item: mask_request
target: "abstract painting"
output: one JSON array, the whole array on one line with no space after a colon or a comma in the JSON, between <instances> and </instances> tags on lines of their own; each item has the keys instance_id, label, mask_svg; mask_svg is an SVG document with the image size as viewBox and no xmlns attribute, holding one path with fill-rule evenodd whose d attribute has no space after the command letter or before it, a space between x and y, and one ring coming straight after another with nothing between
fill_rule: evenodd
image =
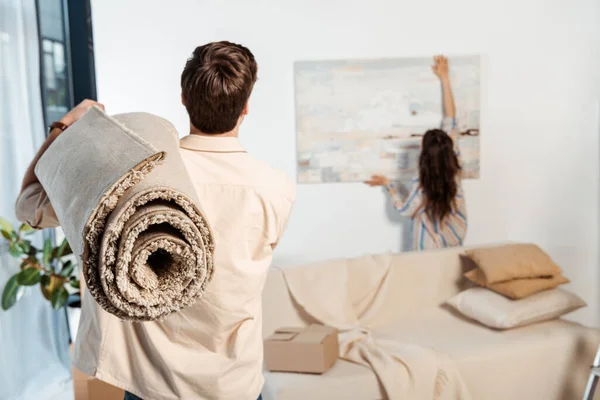
<instances>
[{"instance_id":1,"label":"abstract painting","mask_svg":"<svg viewBox=\"0 0 600 400\"><path fill-rule=\"evenodd\" d=\"M416 176L421 137L428 129L439 128L443 117L441 85L431 68L433 57L343 61L304 61L295 63L295 99L297 146L297 177L299 183L356 182L365 180L374 174L382 174L395 181L404 181ZM463 177L474 179L479 178L480 106L480 56L449 56L450 75L456 106Z\"/></svg>"}]
</instances>

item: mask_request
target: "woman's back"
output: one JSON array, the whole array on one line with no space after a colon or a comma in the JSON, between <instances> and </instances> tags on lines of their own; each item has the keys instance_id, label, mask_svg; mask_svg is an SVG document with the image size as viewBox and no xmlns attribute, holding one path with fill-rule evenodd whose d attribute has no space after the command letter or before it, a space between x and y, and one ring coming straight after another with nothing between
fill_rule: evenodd
<instances>
[{"instance_id":1,"label":"woman's back","mask_svg":"<svg viewBox=\"0 0 600 400\"><path fill-rule=\"evenodd\" d=\"M457 192L453 202L451 210L445 217L438 221L431 214L426 211L425 202L425 195L418 179L414 179L412 189L406 201L397 205L396 196L392 196L394 206L401 214L411 218L412 246L413 250L420 250L458 246L462 246L467 233L467 215L465 198L460 180L457 183Z\"/></svg>"},{"instance_id":2,"label":"woman's back","mask_svg":"<svg viewBox=\"0 0 600 400\"><path fill-rule=\"evenodd\" d=\"M390 195L395 208L400 214L411 218L413 249L418 250L447 247L462 246L467 230L467 217L465 200L461 182L460 150L458 141L460 135L457 124L455 106L450 84L447 60L443 55L434 58L433 72L441 79L444 113L441 129L428 130L423 137L418 166L418 177L413 180L409 193L405 197L385 176L375 175L365 183L371 186L385 186Z\"/></svg>"}]
</instances>

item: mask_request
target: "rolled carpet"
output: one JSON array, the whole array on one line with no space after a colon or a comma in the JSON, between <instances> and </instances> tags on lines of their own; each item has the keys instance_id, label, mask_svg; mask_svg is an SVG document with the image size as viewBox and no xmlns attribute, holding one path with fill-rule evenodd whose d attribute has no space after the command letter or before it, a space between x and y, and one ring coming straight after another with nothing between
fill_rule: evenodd
<instances>
[{"instance_id":1,"label":"rolled carpet","mask_svg":"<svg viewBox=\"0 0 600 400\"><path fill-rule=\"evenodd\" d=\"M200 206L200 202L179 153L178 135L172 124L162 118L146 113L129 113L111 117L95 106L55 140L38 161L35 172L45 190L74 253L79 257L88 291L104 310L124 320L143 321L160 319L191 304L201 296L213 273L214 242L209 226Z\"/></svg>"}]
</instances>

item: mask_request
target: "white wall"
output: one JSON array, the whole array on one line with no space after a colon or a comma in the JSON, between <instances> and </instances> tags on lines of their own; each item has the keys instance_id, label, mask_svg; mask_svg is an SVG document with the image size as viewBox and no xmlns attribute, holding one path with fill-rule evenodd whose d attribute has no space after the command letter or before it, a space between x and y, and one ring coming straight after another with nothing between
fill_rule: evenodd
<instances>
[{"instance_id":1,"label":"white wall","mask_svg":"<svg viewBox=\"0 0 600 400\"><path fill-rule=\"evenodd\" d=\"M547 249L574 282L569 287L583 296L591 307L574 315L576 319L590 323L600 322L599 269L599 178L600 2L593 0L516 0L492 1L473 0L395 1L373 0L219 1L97 0L92 3L99 98L110 113L147 110L173 121L183 135L187 129L186 113L180 102L179 76L187 57L198 44L225 39L246 44L254 53L259 64L259 80L251 101L251 113L242 126L241 139L250 152L295 176L295 155L293 62L297 60L410 56L415 55L481 53L483 57L481 180L465 182L470 222L467 244L507 241L533 241ZM282 264L376 252L400 251L408 237L381 192L358 184L299 185L297 202L287 233L278 250L277 261Z\"/></svg>"}]
</instances>

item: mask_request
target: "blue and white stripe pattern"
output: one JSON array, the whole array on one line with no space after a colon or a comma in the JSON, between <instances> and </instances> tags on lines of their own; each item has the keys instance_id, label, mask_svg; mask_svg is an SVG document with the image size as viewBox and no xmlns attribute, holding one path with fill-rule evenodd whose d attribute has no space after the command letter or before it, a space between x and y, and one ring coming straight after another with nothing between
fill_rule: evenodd
<instances>
[{"instance_id":1,"label":"blue and white stripe pattern","mask_svg":"<svg viewBox=\"0 0 600 400\"><path fill-rule=\"evenodd\" d=\"M418 178L412 179L412 186L408 196L403 197L393 185L388 185L386 188L391 197L394 207L400 214L412 218L411 224L413 239L413 249L418 250L459 246L463 245L467 230L467 219L466 204L461 183L459 176L458 181L458 190L455 201L455 206L450 214L442 221L438 223L431 220L424 210L424 195ZM460 157L457 140L456 119L452 118L445 118L441 128L454 138L456 155Z\"/></svg>"}]
</instances>

